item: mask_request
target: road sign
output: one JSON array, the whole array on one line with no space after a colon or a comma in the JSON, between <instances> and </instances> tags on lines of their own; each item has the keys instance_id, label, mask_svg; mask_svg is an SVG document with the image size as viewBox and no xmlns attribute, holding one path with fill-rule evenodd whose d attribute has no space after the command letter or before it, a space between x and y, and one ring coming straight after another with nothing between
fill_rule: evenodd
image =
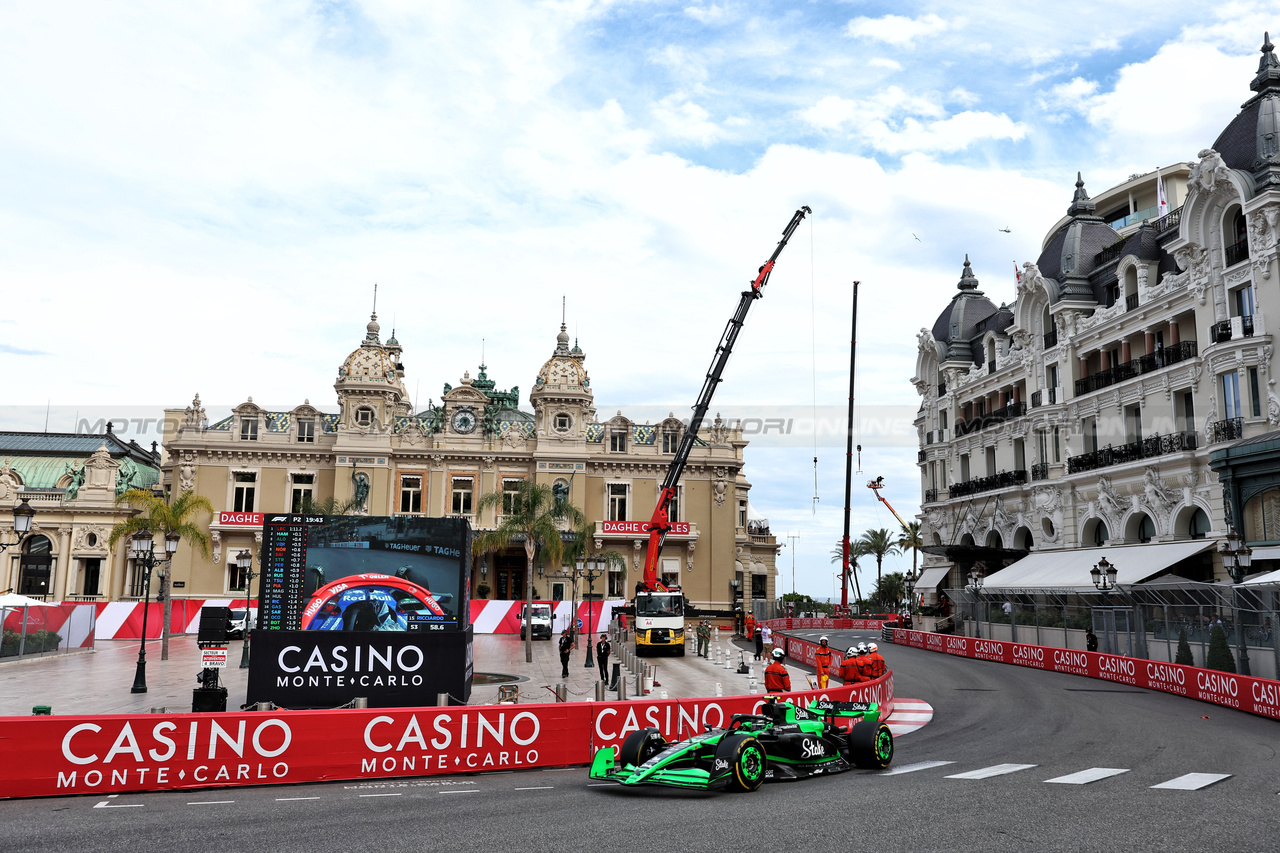
<instances>
[{"instance_id":1,"label":"road sign","mask_svg":"<svg viewBox=\"0 0 1280 853\"><path fill-rule=\"evenodd\" d=\"M227 668L228 651L227 647L208 647L201 649L201 664L202 668Z\"/></svg>"}]
</instances>

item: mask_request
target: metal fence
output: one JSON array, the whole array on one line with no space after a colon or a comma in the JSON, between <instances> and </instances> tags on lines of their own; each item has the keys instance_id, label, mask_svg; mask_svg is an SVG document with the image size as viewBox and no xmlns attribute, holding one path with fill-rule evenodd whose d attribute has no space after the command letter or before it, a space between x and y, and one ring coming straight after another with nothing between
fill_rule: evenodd
<instances>
[{"instance_id":1,"label":"metal fence","mask_svg":"<svg viewBox=\"0 0 1280 853\"><path fill-rule=\"evenodd\" d=\"M96 640L96 622L97 608L92 604L63 603L58 605L10 607L0 605L0 625L4 626L0 640L0 664L40 656L64 654L93 648Z\"/></svg>"},{"instance_id":2,"label":"metal fence","mask_svg":"<svg viewBox=\"0 0 1280 853\"><path fill-rule=\"evenodd\" d=\"M1180 637L1184 634L1197 667L1206 663L1212 627L1221 627L1240 671L1244 671L1245 658L1252 675L1277 679L1280 671L1280 584L1235 585L1198 583L1173 579L1120 587L1108 593L1079 588L1003 589L995 590L951 589L944 592L954 605L958 624L969 636L1085 650L1090 630L1098 640L1098 651L1169 662L1176 658Z\"/></svg>"}]
</instances>

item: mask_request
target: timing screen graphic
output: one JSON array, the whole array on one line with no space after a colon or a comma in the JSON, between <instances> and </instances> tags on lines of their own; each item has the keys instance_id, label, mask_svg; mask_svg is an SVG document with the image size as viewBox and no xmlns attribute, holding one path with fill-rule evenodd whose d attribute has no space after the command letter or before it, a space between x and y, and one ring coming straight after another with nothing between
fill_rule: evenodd
<instances>
[{"instance_id":1,"label":"timing screen graphic","mask_svg":"<svg viewBox=\"0 0 1280 853\"><path fill-rule=\"evenodd\" d=\"M300 614L298 620L283 618L303 630L395 631L423 631L458 630L463 609L464 564L469 555L469 526L459 520L392 517L331 517L308 517L309 524L291 526L293 541L305 539L305 551L294 546L292 558L280 566L286 575L280 591L298 590L274 606ZM279 517L281 526L297 516ZM272 527L273 517L268 515L265 526Z\"/></svg>"}]
</instances>

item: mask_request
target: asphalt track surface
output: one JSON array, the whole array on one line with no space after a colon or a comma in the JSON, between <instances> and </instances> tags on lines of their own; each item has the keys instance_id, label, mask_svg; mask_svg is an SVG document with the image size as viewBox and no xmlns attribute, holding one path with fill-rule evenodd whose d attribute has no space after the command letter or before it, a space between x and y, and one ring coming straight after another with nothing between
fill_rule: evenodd
<instances>
[{"instance_id":1,"label":"asphalt track surface","mask_svg":"<svg viewBox=\"0 0 1280 853\"><path fill-rule=\"evenodd\" d=\"M0 802L0 851L24 851L422 851L734 851L808 850L915 851L1275 851L1280 830L1280 777L1276 754L1280 723L1192 700L1090 679L880 644L895 673L897 692L932 703L936 715L926 727L899 739L893 767L885 773L861 772L769 785L750 795L709 794L659 789L628 790L590 782L584 768L358 783L338 783ZM831 632L832 644L839 647L872 634ZM1203 773L1180 783L1195 791L1153 787ZM986 778L946 778L975 773Z\"/></svg>"}]
</instances>

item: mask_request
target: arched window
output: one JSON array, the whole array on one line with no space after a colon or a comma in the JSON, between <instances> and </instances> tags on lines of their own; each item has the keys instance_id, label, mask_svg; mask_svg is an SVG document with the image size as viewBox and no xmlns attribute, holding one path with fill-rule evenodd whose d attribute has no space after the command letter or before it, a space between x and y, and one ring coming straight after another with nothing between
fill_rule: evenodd
<instances>
[{"instance_id":1,"label":"arched window","mask_svg":"<svg viewBox=\"0 0 1280 853\"><path fill-rule=\"evenodd\" d=\"M1100 519L1095 519L1091 524L1086 526L1085 541L1091 542L1093 546L1100 547L1106 545L1109 538L1109 532L1104 521Z\"/></svg>"},{"instance_id":2,"label":"arched window","mask_svg":"<svg viewBox=\"0 0 1280 853\"><path fill-rule=\"evenodd\" d=\"M1154 524L1151 518L1144 514L1141 519L1139 524L1137 536L1140 543L1149 543L1155 535L1155 529Z\"/></svg>"},{"instance_id":3,"label":"arched window","mask_svg":"<svg viewBox=\"0 0 1280 853\"><path fill-rule=\"evenodd\" d=\"M1204 539L1210 529L1210 522L1208 517L1201 508L1196 508L1189 522L1188 528L1188 532L1191 539Z\"/></svg>"},{"instance_id":4,"label":"arched window","mask_svg":"<svg viewBox=\"0 0 1280 853\"><path fill-rule=\"evenodd\" d=\"M1247 237L1246 220L1241 207L1236 205L1228 211L1223 221L1223 240L1225 260L1225 264L1229 267L1248 259L1249 255Z\"/></svg>"},{"instance_id":5,"label":"arched window","mask_svg":"<svg viewBox=\"0 0 1280 853\"><path fill-rule=\"evenodd\" d=\"M44 597L52 594L52 542L45 536L36 534L29 537L24 543L20 559L19 594L34 597Z\"/></svg>"}]
</instances>

